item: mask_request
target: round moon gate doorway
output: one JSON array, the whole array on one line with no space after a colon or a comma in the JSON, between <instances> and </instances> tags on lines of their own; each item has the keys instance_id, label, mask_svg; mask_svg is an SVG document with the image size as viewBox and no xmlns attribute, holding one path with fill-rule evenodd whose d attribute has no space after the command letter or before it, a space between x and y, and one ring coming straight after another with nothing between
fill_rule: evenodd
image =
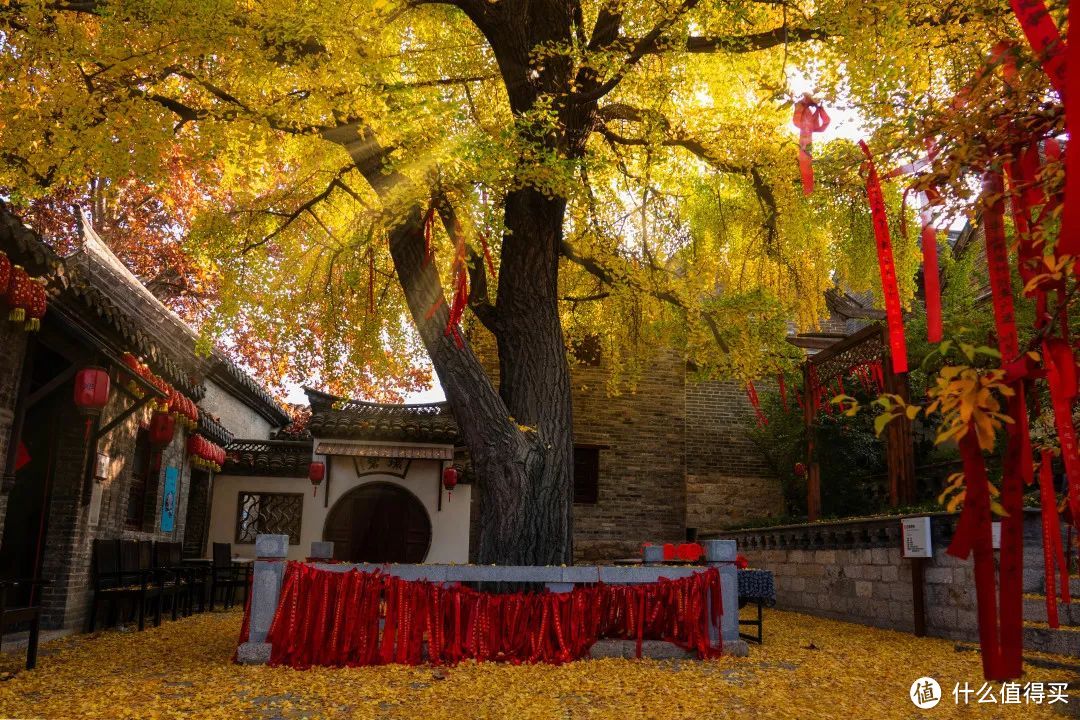
<instances>
[{"instance_id":1,"label":"round moon gate doorway","mask_svg":"<svg viewBox=\"0 0 1080 720\"><path fill-rule=\"evenodd\" d=\"M427 555L431 541L431 525L427 512L416 496L401 486L385 482L373 482L358 487L345 494L331 509L324 526L323 539L334 542L334 559L342 561L380 563L421 563Z\"/></svg>"}]
</instances>

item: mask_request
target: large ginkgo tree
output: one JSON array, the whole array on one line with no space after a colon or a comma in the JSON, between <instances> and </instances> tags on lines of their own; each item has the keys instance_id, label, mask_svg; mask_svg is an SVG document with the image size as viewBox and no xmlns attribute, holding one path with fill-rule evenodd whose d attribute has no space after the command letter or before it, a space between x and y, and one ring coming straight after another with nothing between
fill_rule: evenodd
<instances>
[{"instance_id":1,"label":"large ginkgo tree","mask_svg":"<svg viewBox=\"0 0 1080 720\"><path fill-rule=\"evenodd\" d=\"M186 261L216 289L204 329L243 352L249 340L259 356L254 364L275 377L316 373L319 383L348 390L365 377L400 381L429 358L461 428L480 485L480 562L557 564L572 560L572 433L568 347L589 342L625 378L648 370L649 349L662 345L680 350L699 372L744 379L776 371L790 323L810 328L825 312L822 292L838 283L854 291L874 286L877 270L857 148L846 139L814 148L817 190L804 196L792 119L793 85L812 89L833 113L841 103L879 135L873 147L880 157L919 149L917 126L924 114L970 78L996 37L1020 35L1004 0L447 0L10 0L0 5L0 187L17 206L36 207L95 188L95 193L169 210L178 165L186 187L177 213ZM464 305L466 322L494 338L499 377L493 382L454 319ZM919 255L915 243L897 233L896 250L902 296L911 297Z\"/></svg>"}]
</instances>

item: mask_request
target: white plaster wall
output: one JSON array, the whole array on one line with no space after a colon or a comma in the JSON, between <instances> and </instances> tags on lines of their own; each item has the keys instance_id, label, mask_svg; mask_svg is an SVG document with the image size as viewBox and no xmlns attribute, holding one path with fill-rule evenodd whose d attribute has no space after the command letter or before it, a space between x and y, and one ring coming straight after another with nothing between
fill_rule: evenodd
<instances>
[{"instance_id":1,"label":"white plaster wall","mask_svg":"<svg viewBox=\"0 0 1080 720\"><path fill-rule=\"evenodd\" d=\"M232 542L234 555L254 557L254 544L237 544L234 537L239 493L255 491L272 492L303 492L304 498L300 545L289 545L289 559L301 560L308 556L312 541L321 540L326 518L335 503L351 489L370 482L387 482L404 486L420 500L428 514L432 529L432 540L425 563L467 563L469 555L469 530L471 486L459 485L453 492L452 499L441 487L441 462L436 460L412 460L405 479L389 473L397 472L382 462L376 470L368 471L366 458L358 458L361 474L357 475L357 466L350 457L332 457L331 462L329 507L325 506L326 481L320 486L317 496L313 497L311 484L305 478L284 478L217 475L214 481L211 510L209 542ZM436 510L440 492L442 496L442 511Z\"/></svg>"},{"instance_id":2,"label":"white plaster wall","mask_svg":"<svg viewBox=\"0 0 1080 720\"><path fill-rule=\"evenodd\" d=\"M200 409L219 419L222 425L238 439L268 439L273 429L270 423L243 402L212 381L208 379L204 382L206 390L204 398L198 402Z\"/></svg>"}]
</instances>

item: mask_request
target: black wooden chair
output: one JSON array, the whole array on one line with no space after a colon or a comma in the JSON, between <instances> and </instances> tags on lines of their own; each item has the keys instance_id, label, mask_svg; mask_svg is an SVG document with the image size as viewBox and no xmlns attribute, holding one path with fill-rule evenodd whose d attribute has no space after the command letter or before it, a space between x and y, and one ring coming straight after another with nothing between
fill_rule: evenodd
<instances>
[{"instance_id":1,"label":"black wooden chair","mask_svg":"<svg viewBox=\"0 0 1080 720\"><path fill-rule=\"evenodd\" d=\"M146 603L152 601L157 608L153 619L161 625L161 597L160 588L153 584L153 571L147 559L147 568L142 567L140 547L138 540L94 540L94 597L90 611L90 631L95 629L98 609L103 602L109 602L109 624L116 624L120 602L129 600L133 602L138 619L138 629L146 629Z\"/></svg>"},{"instance_id":2,"label":"black wooden chair","mask_svg":"<svg viewBox=\"0 0 1080 720\"><path fill-rule=\"evenodd\" d=\"M214 609L215 597L221 592L224 608L231 608L235 602L236 588L247 589L247 570L238 566L232 559L231 544L227 543L214 543L213 548L211 572L210 601L210 611Z\"/></svg>"},{"instance_id":3,"label":"black wooden chair","mask_svg":"<svg viewBox=\"0 0 1080 720\"><path fill-rule=\"evenodd\" d=\"M143 541L140 544L141 557L151 553L154 585L158 588L162 603L166 598L169 600L172 620L176 621L179 611L189 614L189 594L185 570L172 564L171 543Z\"/></svg>"},{"instance_id":4,"label":"black wooden chair","mask_svg":"<svg viewBox=\"0 0 1080 720\"><path fill-rule=\"evenodd\" d=\"M93 593L89 621L89 631L93 632L96 626L99 609L104 605L107 610L107 626L113 626L118 618L120 602L137 598L141 589L137 586L131 586L121 571L121 541L117 539L94 539L93 544Z\"/></svg>"},{"instance_id":5,"label":"black wooden chair","mask_svg":"<svg viewBox=\"0 0 1080 720\"><path fill-rule=\"evenodd\" d=\"M47 580L0 580L0 638L8 631L21 631L23 625L29 630L25 669L31 670L36 667L40 627L41 606L32 594L27 604L21 603L21 598L10 605L8 603L10 591L23 588L48 584Z\"/></svg>"}]
</instances>

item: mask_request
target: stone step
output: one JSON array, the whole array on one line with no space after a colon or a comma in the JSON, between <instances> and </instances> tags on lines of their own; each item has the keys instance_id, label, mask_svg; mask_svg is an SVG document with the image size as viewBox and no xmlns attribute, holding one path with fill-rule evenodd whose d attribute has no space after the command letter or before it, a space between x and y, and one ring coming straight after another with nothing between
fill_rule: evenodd
<instances>
[{"instance_id":1,"label":"stone step","mask_svg":"<svg viewBox=\"0 0 1080 720\"><path fill-rule=\"evenodd\" d=\"M1024 599L1023 616L1025 620L1041 623L1047 623L1047 610L1045 596L1041 595L1025 594ZM1062 603L1058 597L1058 616L1060 625L1080 626L1080 598L1073 597L1070 603Z\"/></svg>"},{"instance_id":2,"label":"stone step","mask_svg":"<svg viewBox=\"0 0 1080 720\"><path fill-rule=\"evenodd\" d=\"M1063 626L1058 629L1051 629L1043 623L1036 623L1028 621L1024 623L1024 644L1025 650L1056 654L1075 659L1080 656L1080 627L1074 626Z\"/></svg>"}]
</instances>

